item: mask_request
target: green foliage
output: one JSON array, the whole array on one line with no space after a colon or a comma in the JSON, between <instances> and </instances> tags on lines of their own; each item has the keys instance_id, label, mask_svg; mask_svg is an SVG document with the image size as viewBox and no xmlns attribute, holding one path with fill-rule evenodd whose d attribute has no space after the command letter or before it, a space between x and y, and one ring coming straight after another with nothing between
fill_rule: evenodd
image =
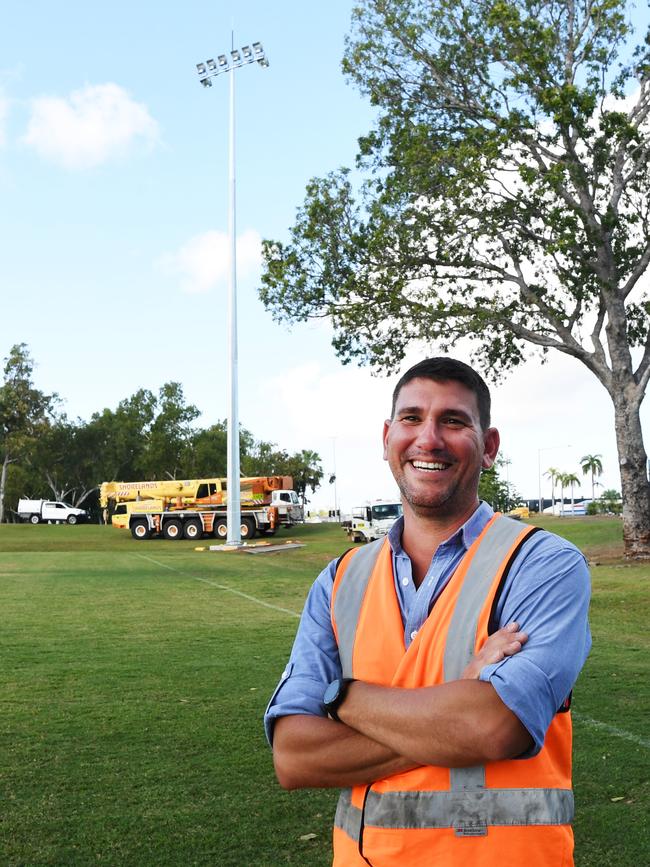
<instances>
[{"instance_id":1,"label":"green foliage","mask_svg":"<svg viewBox=\"0 0 650 867\"><path fill-rule=\"evenodd\" d=\"M70 421L64 413L57 413L58 396L46 395L34 388L32 381L33 364L25 344L14 346L6 363L4 385L0 386L0 524L2 520L2 504L5 499L9 507L7 517L12 520L19 497L53 497L89 509L94 519L99 519L98 487L104 480L159 480L169 478L225 477L227 470L227 424L222 420L206 429L193 426L200 413L197 407L186 402L181 383L166 382L156 394L147 389L140 389L120 402L115 410L107 408L93 414L90 421ZM252 433L241 427L240 432L241 471L244 476L285 475L294 477L296 491L305 499L307 490L315 491L323 476L319 455L306 449L291 455L273 443L255 439Z\"/></svg>"},{"instance_id":2,"label":"green foliage","mask_svg":"<svg viewBox=\"0 0 650 867\"><path fill-rule=\"evenodd\" d=\"M369 176L356 196L346 169L310 182L288 245L267 241L261 298L279 319L300 320L312 316L332 316L336 351L345 359L356 359L387 369L398 366L407 344L415 339L451 346L458 335L474 335L484 362L493 373L521 361L527 341L546 349L559 346L584 360L588 351L579 345L579 322L589 310L612 311L616 298L624 299L645 268L649 241L642 221L649 182L646 84L638 62L626 65L626 43L631 35L623 0L577 8L571 0L543 3L526 0L440 0L429 4L418 0L365 0L356 7L343 68L378 109L377 128L360 140L359 165ZM630 311L629 338L634 345L646 343L649 319L646 298ZM620 93L642 82L636 114L611 109L603 100L612 91ZM605 268L605 247L611 260Z\"/></svg>"},{"instance_id":3,"label":"green foliage","mask_svg":"<svg viewBox=\"0 0 650 867\"><path fill-rule=\"evenodd\" d=\"M593 475L602 475L603 468L602 464L601 455L586 455L579 459L584 476L590 473Z\"/></svg>"},{"instance_id":4,"label":"green foliage","mask_svg":"<svg viewBox=\"0 0 650 867\"><path fill-rule=\"evenodd\" d=\"M563 473L560 478L563 485L571 487L572 490L575 485L580 485L580 481L578 477L575 473Z\"/></svg>"},{"instance_id":5,"label":"green foliage","mask_svg":"<svg viewBox=\"0 0 650 867\"><path fill-rule=\"evenodd\" d=\"M357 165L362 181L355 185L345 168L311 180L287 242L266 240L260 298L277 319L292 322L320 316L332 321L334 350L342 358L389 372L399 367L410 344L452 352L460 338L470 338L476 360L493 379L522 362L532 347L542 359L551 348L578 359L604 386L614 403L630 555L650 557L650 491L639 411L650 377L650 297L644 276L650 262L650 38L632 29L633 3L617 0L580 3L568 0L358 0L342 68L376 108L376 126L359 141Z\"/></svg>"},{"instance_id":6,"label":"green foliage","mask_svg":"<svg viewBox=\"0 0 650 867\"><path fill-rule=\"evenodd\" d=\"M621 514L622 509L621 493L614 489L607 489L602 493L599 504L601 511L611 514Z\"/></svg>"},{"instance_id":7,"label":"green foliage","mask_svg":"<svg viewBox=\"0 0 650 867\"><path fill-rule=\"evenodd\" d=\"M591 474L592 501L595 499L596 476L602 475L603 470L601 456L600 454L595 455L589 454L580 458L580 464L584 475Z\"/></svg>"},{"instance_id":8,"label":"green foliage","mask_svg":"<svg viewBox=\"0 0 650 867\"><path fill-rule=\"evenodd\" d=\"M58 400L57 394L47 395L34 387L33 380L33 363L25 343L14 345L5 361L3 383L0 387L0 524L3 520L8 477L11 465L18 464L25 476L41 438L49 432Z\"/></svg>"},{"instance_id":9,"label":"green foliage","mask_svg":"<svg viewBox=\"0 0 650 867\"><path fill-rule=\"evenodd\" d=\"M97 462L97 444L93 428L79 421L70 422L65 415L58 416L39 439L33 455L32 462L34 473L30 490L23 489L22 493L28 493L37 498L48 496L58 500L64 500L76 506L84 506L96 485L94 478ZM43 489L43 478L46 482L46 490Z\"/></svg>"},{"instance_id":10,"label":"green foliage","mask_svg":"<svg viewBox=\"0 0 650 867\"><path fill-rule=\"evenodd\" d=\"M604 491L600 498L591 502L587 506L587 515L620 515L622 511L622 503L620 493L612 488Z\"/></svg>"},{"instance_id":11,"label":"green foliage","mask_svg":"<svg viewBox=\"0 0 650 867\"><path fill-rule=\"evenodd\" d=\"M289 458L287 465L287 474L292 476L295 490L301 498L304 507L307 501L307 491L315 492L321 482L323 475L320 456L316 452L309 450L302 450Z\"/></svg>"},{"instance_id":12,"label":"green foliage","mask_svg":"<svg viewBox=\"0 0 650 867\"><path fill-rule=\"evenodd\" d=\"M243 444L241 462L243 475L253 477L267 475L286 475L289 456L287 451L279 448L275 443L263 441L255 441L251 434L247 433Z\"/></svg>"},{"instance_id":13,"label":"green foliage","mask_svg":"<svg viewBox=\"0 0 650 867\"><path fill-rule=\"evenodd\" d=\"M295 490L302 500L303 506L307 501L307 490L314 492L320 485L323 475L320 456L316 452L309 450L302 450L292 455L283 450L279 450L275 444L261 441L251 443L247 452L242 459L242 472L246 475L252 476L267 475L286 475L292 477Z\"/></svg>"},{"instance_id":14,"label":"green foliage","mask_svg":"<svg viewBox=\"0 0 650 867\"><path fill-rule=\"evenodd\" d=\"M561 474L560 470L554 467L549 467L544 474L545 477L549 479L551 483L551 487L552 499L556 498L555 497L555 489L558 482Z\"/></svg>"},{"instance_id":15,"label":"green foliage","mask_svg":"<svg viewBox=\"0 0 650 867\"><path fill-rule=\"evenodd\" d=\"M194 434L191 425L201 413L195 405L186 404L181 383L169 382L160 387L158 398L155 404L156 413L147 431L147 450L143 460L144 478L151 478L176 477L183 472L183 461Z\"/></svg>"},{"instance_id":16,"label":"green foliage","mask_svg":"<svg viewBox=\"0 0 650 867\"><path fill-rule=\"evenodd\" d=\"M101 467L102 480L126 478L143 478L144 466L144 454L147 443L147 433L154 419L156 399L150 391L141 388L130 397L120 401L115 411L107 408L93 414L89 424L93 431Z\"/></svg>"},{"instance_id":17,"label":"green foliage","mask_svg":"<svg viewBox=\"0 0 650 867\"><path fill-rule=\"evenodd\" d=\"M58 400L57 395L46 395L34 387L32 378L34 365L26 345L22 343L13 346L5 360L3 385L0 390L0 439L3 449L18 451L23 444L30 442L40 434L51 418Z\"/></svg>"},{"instance_id":18,"label":"green foliage","mask_svg":"<svg viewBox=\"0 0 650 867\"><path fill-rule=\"evenodd\" d=\"M478 494L480 499L490 504L495 511L507 512L521 503L521 498L513 486L508 484L506 480L500 477L500 471L504 465L504 460L498 459L490 469L483 470L479 482Z\"/></svg>"},{"instance_id":19,"label":"green foliage","mask_svg":"<svg viewBox=\"0 0 650 867\"><path fill-rule=\"evenodd\" d=\"M187 478L198 478L225 477L227 469L227 425L225 421L218 421L217 423L207 428L196 431L185 453L185 471L182 475ZM240 438L240 450L243 462L246 448L246 431L242 431Z\"/></svg>"}]
</instances>

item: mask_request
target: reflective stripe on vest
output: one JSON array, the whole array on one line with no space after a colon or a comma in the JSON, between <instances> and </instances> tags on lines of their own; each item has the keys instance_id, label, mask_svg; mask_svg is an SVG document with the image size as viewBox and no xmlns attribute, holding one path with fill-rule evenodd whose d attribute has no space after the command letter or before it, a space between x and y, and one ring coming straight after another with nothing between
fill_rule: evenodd
<instances>
[{"instance_id":1,"label":"reflective stripe on vest","mask_svg":"<svg viewBox=\"0 0 650 867\"><path fill-rule=\"evenodd\" d=\"M485 833L486 825L504 826L521 825L557 825L571 823L574 810L574 799L572 790L550 789L488 789L478 792L432 791L369 793L363 811L351 804L351 789L342 790L336 813L335 824L354 839L358 839L361 829L362 813L365 826L388 828L456 828L460 835L466 836L466 829L476 828L476 834Z\"/></svg>"},{"instance_id":2,"label":"reflective stripe on vest","mask_svg":"<svg viewBox=\"0 0 650 867\"><path fill-rule=\"evenodd\" d=\"M445 681L449 681L459 679L463 671L474 655L474 647L479 615L498 569L510 550L524 530L519 522L509 519L504 518L494 521L488 529L478 549L469 566L453 615L449 629L444 658L444 667Z\"/></svg>"},{"instance_id":3,"label":"reflective stripe on vest","mask_svg":"<svg viewBox=\"0 0 650 867\"><path fill-rule=\"evenodd\" d=\"M573 794L570 788L571 719L555 720L547 737L551 752L545 746L537 759L504 761L489 766L492 784L486 787L486 767L431 769L418 785L410 781L409 773L368 786L342 791L334 822L337 832L358 843L361 858L373 860L373 852L366 852L364 829L372 836L373 851L381 833L425 834L453 828L456 836L485 837L489 827L516 828L565 826L556 842L569 859L571 847L570 823L573 815ZM458 679L474 654L477 640L487 637L487 618L502 579L527 536L537 529L496 515L464 558L439 598L447 601L440 612L435 606L417 637L439 635L440 649L431 659L438 660L438 679L419 681L421 686ZM372 601L381 587L395 586L385 583L394 571L387 538L347 553L339 564L332 603L332 615L344 677L354 677L367 668L364 648L374 628L397 629L398 614L381 625L369 616L377 612ZM547 769L529 785L530 774L523 771L528 763ZM396 683L403 684L404 665L413 666L413 646L399 663L402 674ZM392 666L396 662L394 641L392 661L385 671L386 679L372 682L393 683ZM358 628L361 632L359 659L354 659ZM526 853L526 840L518 837L519 852ZM447 772L448 785L439 775ZM370 584L376 572L377 585ZM495 774L493 767L504 769Z\"/></svg>"},{"instance_id":4,"label":"reflective stripe on vest","mask_svg":"<svg viewBox=\"0 0 650 867\"><path fill-rule=\"evenodd\" d=\"M358 620L365 592L378 556L383 545L388 543L387 538L374 541L356 550L346 569L346 579L334 600L333 608L335 621L337 625L339 654L344 678L352 677L352 656Z\"/></svg>"},{"instance_id":5,"label":"reflective stripe on vest","mask_svg":"<svg viewBox=\"0 0 650 867\"><path fill-rule=\"evenodd\" d=\"M524 531L520 523L511 519L504 518L494 521L490 526L468 568L454 611L449 628L444 657L444 677L446 682L458 679L473 656L479 616L498 568L520 536L522 544L532 530ZM451 788L454 791L485 787L485 766L450 768Z\"/></svg>"}]
</instances>

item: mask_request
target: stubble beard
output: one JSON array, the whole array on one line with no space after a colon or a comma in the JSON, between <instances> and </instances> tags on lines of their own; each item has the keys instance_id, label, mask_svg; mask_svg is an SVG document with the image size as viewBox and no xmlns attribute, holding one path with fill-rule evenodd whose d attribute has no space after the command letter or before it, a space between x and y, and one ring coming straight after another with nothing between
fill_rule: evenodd
<instances>
[{"instance_id":1,"label":"stubble beard","mask_svg":"<svg viewBox=\"0 0 650 867\"><path fill-rule=\"evenodd\" d=\"M435 492L417 491L412 489L407 480L406 475L400 468L400 472L393 474L401 494L403 504L408 505L415 516L425 518L445 518L465 510L471 505L470 501L471 497L461 503L457 495L461 485L461 481L457 479L452 480L448 486L443 490ZM477 491L478 483L478 478L476 488L472 487L472 491Z\"/></svg>"}]
</instances>

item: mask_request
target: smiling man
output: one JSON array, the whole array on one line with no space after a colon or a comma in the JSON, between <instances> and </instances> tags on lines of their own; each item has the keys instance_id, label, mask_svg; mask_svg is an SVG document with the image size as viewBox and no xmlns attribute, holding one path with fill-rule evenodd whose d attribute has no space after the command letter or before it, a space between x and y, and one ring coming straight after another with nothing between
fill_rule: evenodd
<instances>
[{"instance_id":1,"label":"smiling man","mask_svg":"<svg viewBox=\"0 0 650 867\"><path fill-rule=\"evenodd\" d=\"M400 489L404 513L385 539L347 552L319 575L308 597L289 662L267 709L265 721L279 781L283 787L342 787L334 827L334 864L382 867L437 865L557 867L573 864L570 692L591 646L588 624L589 578L584 556L564 539L500 516L478 498L479 473L493 465L499 446L499 432L490 425L490 392L481 377L464 363L444 357L424 360L406 372L395 387L391 417L383 426L384 455Z\"/></svg>"}]
</instances>

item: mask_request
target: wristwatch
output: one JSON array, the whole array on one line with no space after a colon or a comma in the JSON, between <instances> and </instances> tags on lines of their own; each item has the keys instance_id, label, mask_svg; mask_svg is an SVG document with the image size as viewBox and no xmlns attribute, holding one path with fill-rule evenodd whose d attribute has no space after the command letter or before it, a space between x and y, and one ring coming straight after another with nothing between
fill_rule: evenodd
<instances>
[{"instance_id":1,"label":"wristwatch","mask_svg":"<svg viewBox=\"0 0 650 867\"><path fill-rule=\"evenodd\" d=\"M350 684L356 680L353 678L340 678L331 682L327 687L323 696L323 706L328 716L336 721L340 721L337 711L345 698Z\"/></svg>"}]
</instances>

